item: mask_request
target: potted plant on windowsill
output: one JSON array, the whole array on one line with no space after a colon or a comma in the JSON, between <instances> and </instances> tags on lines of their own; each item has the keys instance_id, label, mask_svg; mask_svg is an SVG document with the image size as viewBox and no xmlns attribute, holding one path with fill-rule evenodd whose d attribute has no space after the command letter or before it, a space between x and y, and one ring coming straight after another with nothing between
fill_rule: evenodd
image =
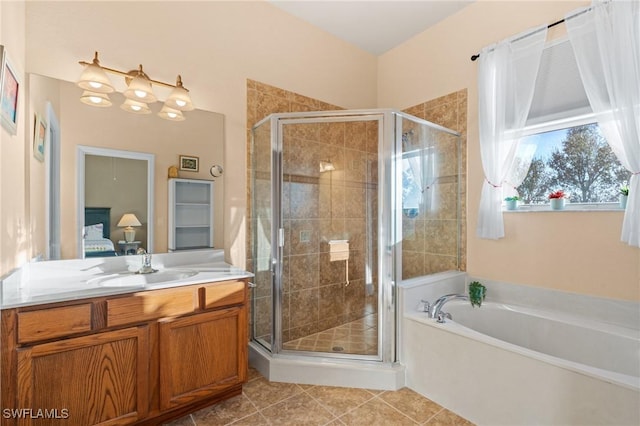
<instances>
[{"instance_id":1,"label":"potted plant on windowsill","mask_svg":"<svg viewBox=\"0 0 640 426\"><path fill-rule=\"evenodd\" d=\"M519 200L519 196L510 196L512 197L507 197L505 198L506 208L508 210L517 210L517 203Z\"/></svg>"},{"instance_id":2,"label":"potted plant on windowsill","mask_svg":"<svg viewBox=\"0 0 640 426\"><path fill-rule=\"evenodd\" d=\"M629 188L625 183L620 189L620 194L619 205L621 209L626 209L627 201L629 193Z\"/></svg>"},{"instance_id":3,"label":"potted plant on windowsill","mask_svg":"<svg viewBox=\"0 0 640 426\"><path fill-rule=\"evenodd\" d=\"M567 196L567 194L562 190L558 190L553 192L547 197L550 199L551 209L554 210L563 210L565 206L565 200Z\"/></svg>"}]
</instances>

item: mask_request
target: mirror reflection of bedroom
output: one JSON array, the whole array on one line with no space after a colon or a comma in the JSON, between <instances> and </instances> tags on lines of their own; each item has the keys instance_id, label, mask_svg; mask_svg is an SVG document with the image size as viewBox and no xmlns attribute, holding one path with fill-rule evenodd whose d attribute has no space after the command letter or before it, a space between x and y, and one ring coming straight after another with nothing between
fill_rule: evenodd
<instances>
[{"instance_id":1,"label":"mirror reflection of bedroom","mask_svg":"<svg viewBox=\"0 0 640 426\"><path fill-rule=\"evenodd\" d=\"M147 161L141 160L95 155L85 155L85 225L83 239L83 247L84 257L101 257L134 254L138 248L147 249Z\"/></svg>"}]
</instances>

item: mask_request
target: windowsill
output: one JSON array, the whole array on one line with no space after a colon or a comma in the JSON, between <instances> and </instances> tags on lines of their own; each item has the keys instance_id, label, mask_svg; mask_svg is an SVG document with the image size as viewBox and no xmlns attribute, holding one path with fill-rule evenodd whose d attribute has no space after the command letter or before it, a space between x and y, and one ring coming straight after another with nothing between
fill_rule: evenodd
<instances>
[{"instance_id":1,"label":"windowsill","mask_svg":"<svg viewBox=\"0 0 640 426\"><path fill-rule=\"evenodd\" d=\"M611 203L565 203L565 206L563 210L552 210L549 204L519 205L517 210L506 210L503 206L503 213L517 213L540 212L609 212L613 211L624 212L624 209L620 208L617 202Z\"/></svg>"}]
</instances>

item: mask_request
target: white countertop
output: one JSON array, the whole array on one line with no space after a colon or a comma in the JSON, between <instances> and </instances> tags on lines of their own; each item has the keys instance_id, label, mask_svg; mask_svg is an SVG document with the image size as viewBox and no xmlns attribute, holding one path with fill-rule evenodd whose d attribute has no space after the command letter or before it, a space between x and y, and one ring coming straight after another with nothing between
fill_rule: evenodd
<instances>
[{"instance_id":1,"label":"white countertop","mask_svg":"<svg viewBox=\"0 0 640 426\"><path fill-rule=\"evenodd\" d=\"M142 256L128 256L52 261L28 263L0 281L0 309L4 309L95 297L182 286L187 285L253 277L253 274L224 262L224 250L208 250L202 251L152 254L152 268L159 270L153 278L157 279L168 271L188 271L190 276L186 278L169 280L147 284L116 286L106 286L100 283L113 277L129 277L142 266Z\"/></svg>"}]
</instances>

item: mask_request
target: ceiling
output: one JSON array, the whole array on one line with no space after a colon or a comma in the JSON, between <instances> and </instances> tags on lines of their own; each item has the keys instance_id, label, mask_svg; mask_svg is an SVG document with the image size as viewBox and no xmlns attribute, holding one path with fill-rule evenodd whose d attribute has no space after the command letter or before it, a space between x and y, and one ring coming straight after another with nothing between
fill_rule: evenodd
<instances>
[{"instance_id":1,"label":"ceiling","mask_svg":"<svg viewBox=\"0 0 640 426\"><path fill-rule=\"evenodd\" d=\"M470 4L475 0L414 0L408 1L348 0L269 0L269 2L286 12L297 17L377 56L395 47L439 22Z\"/></svg>"}]
</instances>

